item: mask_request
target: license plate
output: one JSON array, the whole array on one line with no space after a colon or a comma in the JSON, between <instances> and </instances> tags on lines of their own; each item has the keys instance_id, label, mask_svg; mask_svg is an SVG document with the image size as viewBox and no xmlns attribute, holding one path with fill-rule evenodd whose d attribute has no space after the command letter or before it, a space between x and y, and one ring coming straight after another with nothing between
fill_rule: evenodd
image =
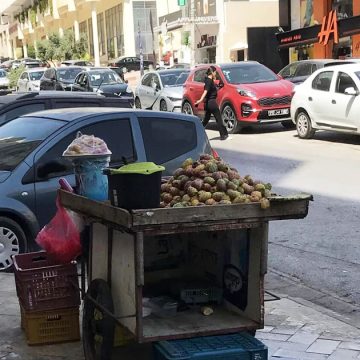
<instances>
[{"instance_id":1,"label":"license plate","mask_svg":"<svg viewBox=\"0 0 360 360\"><path fill-rule=\"evenodd\" d=\"M286 109L270 110L268 112L268 116L272 116L285 115L289 114L289 110L287 107Z\"/></svg>"}]
</instances>

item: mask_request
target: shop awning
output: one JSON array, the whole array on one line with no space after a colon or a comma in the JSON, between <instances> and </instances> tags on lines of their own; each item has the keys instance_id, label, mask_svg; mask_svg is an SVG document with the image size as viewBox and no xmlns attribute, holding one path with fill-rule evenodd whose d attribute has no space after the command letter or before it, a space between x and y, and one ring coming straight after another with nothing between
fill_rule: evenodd
<instances>
[{"instance_id":1,"label":"shop awning","mask_svg":"<svg viewBox=\"0 0 360 360\"><path fill-rule=\"evenodd\" d=\"M243 42L238 42L236 43L232 46L230 47L230 51L234 51L247 49L248 48L248 44Z\"/></svg>"}]
</instances>

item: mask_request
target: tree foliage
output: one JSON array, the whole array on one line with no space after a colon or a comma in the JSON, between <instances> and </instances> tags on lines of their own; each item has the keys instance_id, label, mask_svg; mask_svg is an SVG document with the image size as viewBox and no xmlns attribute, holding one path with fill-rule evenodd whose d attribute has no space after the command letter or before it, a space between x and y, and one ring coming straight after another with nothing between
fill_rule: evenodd
<instances>
[{"instance_id":1,"label":"tree foliage","mask_svg":"<svg viewBox=\"0 0 360 360\"><path fill-rule=\"evenodd\" d=\"M19 80L20 76L25 69L25 66L22 65L16 68L13 68L9 71L8 76L9 81L9 85L11 89L16 88L18 80Z\"/></svg>"},{"instance_id":2,"label":"tree foliage","mask_svg":"<svg viewBox=\"0 0 360 360\"><path fill-rule=\"evenodd\" d=\"M38 56L41 60L50 61L56 60L59 61L74 59L81 59L86 58L87 54L87 38L85 34L81 34L79 40L75 41L75 37L73 31L70 30L65 32L61 38L58 33L51 34L47 40L40 41L37 46L38 50Z\"/></svg>"}]
</instances>

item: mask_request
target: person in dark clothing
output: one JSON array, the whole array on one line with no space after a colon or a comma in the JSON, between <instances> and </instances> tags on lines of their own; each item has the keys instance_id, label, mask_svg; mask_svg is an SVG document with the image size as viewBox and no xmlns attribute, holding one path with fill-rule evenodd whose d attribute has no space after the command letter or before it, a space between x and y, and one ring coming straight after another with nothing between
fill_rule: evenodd
<instances>
[{"instance_id":1,"label":"person in dark clothing","mask_svg":"<svg viewBox=\"0 0 360 360\"><path fill-rule=\"evenodd\" d=\"M214 66L210 66L207 71L205 79L204 91L200 99L194 103L196 107L198 104L205 100L205 110L206 112L203 121L204 128L207 125L210 119L211 115L214 115L219 129L220 135L220 140L226 140L228 137L228 133L226 128L223 123L220 111L216 101L217 95L217 88L213 80L216 79L216 69Z\"/></svg>"}]
</instances>

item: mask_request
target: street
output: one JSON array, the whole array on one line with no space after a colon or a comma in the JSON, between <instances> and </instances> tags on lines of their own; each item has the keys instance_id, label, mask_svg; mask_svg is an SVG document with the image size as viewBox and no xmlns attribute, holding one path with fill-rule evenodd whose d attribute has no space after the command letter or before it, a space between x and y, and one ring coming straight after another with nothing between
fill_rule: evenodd
<instances>
[{"instance_id":1,"label":"street","mask_svg":"<svg viewBox=\"0 0 360 360\"><path fill-rule=\"evenodd\" d=\"M217 131L208 130L208 136L213 146L221 156L238 169L242 175L251 174L254 178L273 183L273 191L281 195L299 192L307 192L314 195L314 201L310 205L309 215L304 220L299 220L271 222L269 238L269 269L285 275L309 287L328 295L322 298L322 305L331 309L334 299L360 306L360 280L358 275L360 268L360 245L358 240L360 231L358 223L360 211L360 192L358 188L358 181L360 173L359 165L360 137L351 135L326 132L317 132L313 140L302 140L298 138L295 130L284 130L281 125L269 125L262 129L247 129L241 134L232 135L232 140L223 142L219 141ZM215 125L210 124L211 129Z\"/></svg>"}]
</instances>

